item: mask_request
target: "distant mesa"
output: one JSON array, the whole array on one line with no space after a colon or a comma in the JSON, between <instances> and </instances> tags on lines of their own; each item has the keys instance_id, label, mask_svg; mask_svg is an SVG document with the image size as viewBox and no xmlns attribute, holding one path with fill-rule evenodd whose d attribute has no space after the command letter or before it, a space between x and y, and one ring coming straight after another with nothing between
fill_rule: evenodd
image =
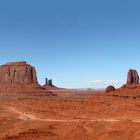
<instances>
[{"instance_id":1,"label":"distant mesa","mask_svg":"<svg viewBox=\"0 0 140 140\"><path fill-rule=\"evenodd\" d=\"M52 79L49 80L48 78L45 79L46 81L45 85L53 86L52 81Z\"/></svg>"},{"instance_id":2,"label":"distant mesa","mask_svg":"<svg viewBox=\"0 0 140 140\"><path fill-rule=\"evenodd\" d=\"M46 78L45 81L45 85L43 86L47 89L53 89L51 90L56 89L60 89L54 85L53 84L52 79L50 79Z\"/></svg>"},{"instance_id":3,"label":"distant mesa","mask_svg":"<svg viewBox=\"0 0 140 140\"><path fill-rule=\"evenodd\" d=\"M131 85L134 84L139 84L139 76L137 71L133 69L131 69L128 71L127 80L127 84Z\"/></svg>"},{"instance_id":4,"label":"distant mesa","mask_svg":"<svg viewBox=\"0 0 140 140\"><path fill-rule=\"evenodd\" d=\"M115 87L111 85L107 87L105 92L107 93L115 91Z\"/></svg>"}]
</instances>

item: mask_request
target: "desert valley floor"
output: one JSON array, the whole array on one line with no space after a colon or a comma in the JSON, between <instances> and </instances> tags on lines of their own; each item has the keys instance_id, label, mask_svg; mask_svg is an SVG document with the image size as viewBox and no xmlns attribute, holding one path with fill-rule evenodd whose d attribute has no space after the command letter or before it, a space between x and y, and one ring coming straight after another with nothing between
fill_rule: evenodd
<instances>
[{"instance_id":1,"label":"desert valley floor","mask_svg":"<svg viewBox=\"0 0 140 140\"><path fill-rule=\"evenodd\" d=\"M114 96L108 95L99 91L86 91L64 90L54 90L48 95L43 94L7 93L8 94L2 93L0 95L0 140L140 140L140 98L131 96Z\"/></svg>"}]
</instances>

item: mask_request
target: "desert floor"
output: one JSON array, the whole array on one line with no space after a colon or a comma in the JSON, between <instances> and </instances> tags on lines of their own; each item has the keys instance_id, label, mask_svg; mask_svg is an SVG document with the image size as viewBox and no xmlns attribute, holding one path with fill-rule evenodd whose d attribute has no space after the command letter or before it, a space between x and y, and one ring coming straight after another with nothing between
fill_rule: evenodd
<instances>
[{"instance_id":1,"label":"desert floor","mask_svg":"<svg viewBox=\"0 0 140 140\"><path fill-rule=\"evenodd\" d=\"M140 98L120 96L110 96L102 93L98 91L86 91L64 90L60 90L56 91L51 91L58 96L48 96L36 94L10 93L6 94L4 93L0 93L0 140L140 140Z\"/></svg>"}]
</instances>

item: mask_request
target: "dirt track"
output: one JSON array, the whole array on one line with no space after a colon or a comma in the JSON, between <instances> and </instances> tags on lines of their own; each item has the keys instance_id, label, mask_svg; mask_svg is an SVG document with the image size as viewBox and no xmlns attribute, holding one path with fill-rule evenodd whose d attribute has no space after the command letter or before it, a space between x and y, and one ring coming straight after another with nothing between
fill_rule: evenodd
<instances>
[{"instance_id":1,"label":"dirt track","mask_svg":"<svg viewBox=\"0 0 140 140\"><path fill-rule=\"evenodd\" d=\"M66 123L71 122L80 122L84 121L89 122L120 122L125 120L111 119L85 119L87 120L81 119L64 119L66 120L62 119L55 119L49 118L45 119L39 118L34 115L33 114L20 111L13 107L8 107L7 110L11 112L13 112L19 115L19 117L18 115L19 119L27 121L26 120L30 121L29 120L37 121L52 122L68 122ZM140 123L140 120L128 120L132 122Z\"/></svg>"}]
</instances>

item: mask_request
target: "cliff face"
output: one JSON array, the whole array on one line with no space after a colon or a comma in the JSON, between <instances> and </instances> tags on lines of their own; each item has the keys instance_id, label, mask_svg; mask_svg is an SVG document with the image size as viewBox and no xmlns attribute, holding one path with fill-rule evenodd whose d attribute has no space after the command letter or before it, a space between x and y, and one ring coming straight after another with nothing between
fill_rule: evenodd
<instances>
[{"instance_id":1,"label":"cliff face","mask_svg":"<svg viewBox=\"0 0 140 140\"><path fill-rule=\"evenodd\" d=\"M10 62L12 63L8 63L4 65L0 66L0 84L38 84L37 79L36 72L35 68L25 62Z\"/></svg>"}]
</instances>

